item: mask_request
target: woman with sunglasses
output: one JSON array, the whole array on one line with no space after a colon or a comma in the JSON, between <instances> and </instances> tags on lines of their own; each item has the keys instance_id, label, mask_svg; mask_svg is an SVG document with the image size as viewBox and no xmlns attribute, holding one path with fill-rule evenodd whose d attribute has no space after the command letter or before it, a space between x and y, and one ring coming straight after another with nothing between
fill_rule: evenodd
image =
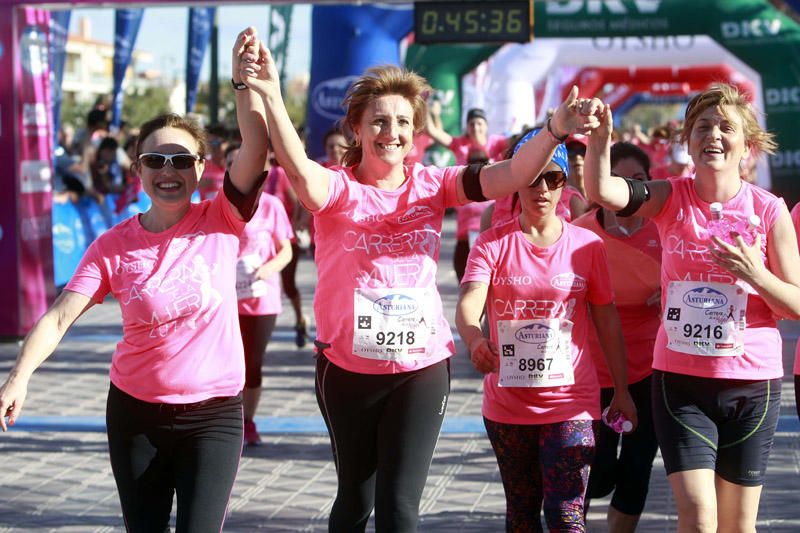
<instances>
[{"instance_id":1,"label":"woman with sunglasses","mask_svg":"<svg viewBox=\"0 0 800 533\"><path fill-rule=\"evenodd\" d=\"M318 281L315 298L317 363L316 390L319 406L329 430L339 485L329 521L330 531L363 531L374 508L376 531L416 531L421 496L447 404L449 392L449 359L456 351L435 282L443 216L447 207L507 195L529 183L547 162L556 145L555 135L594 128L590 110L581 113L575 104L577 87L551 120L551 133L527 144L511 161L485 166L439 168L403 165L414 135L424 127L428 86L422 77L396 67L372 68L354 82L346 95L344 124L355 143L348 146L343 166L327 169L307 158L282 102L278 73L269 51L261 45L261 62L245 82L263 97L272 145L302 203L315 215L316 229Z\"/></svg>"},{"instance_id":2,"label":"woman with sunglasses","mask_svg":"<svg viewBox=\"0 0 800 533\"><path fill-rule=\"evenodd\" d=\"M244 357L238 323L235 268L241 232L257 206L266 155L259 99L251 91L237 91L237 116L244 126L242 148L227 177L221 194L212 200L193 205L190 200L203 171L206 146L204 131L193 121L176 115L162 115L142 125L134 164L152 208L113 227L91 244L67 286L25 339L18 358L0 392L0 424L4 432L21 414L31 373L55 350L59 341L79 315L111 294L119 301L124 333L112 357L106 420L111 464L120 498L126 530L134 532L168 531L173 500L177 493L177 532L220 532L243 445L241 392L244 382ZM233 51L234 81L240 79L240 69L247 67L248 51L256 38L253 31L240 33Z\"/></svg>"},{"instance_id":3,"label":"woman with sunglasses","mask_svg":"<svg viewBox=\"0 0 800 533\"><path fill-rule=\"evenodd\" d=\"M662 321L655 344L652 381L653 415L657 438L678 512L678 531L754 531L760 497L779 413L782 369L782 345L775 318L800 319L800 259L794 227L783 200L741 179L739 165L745 156L776 150L772 136L759 126L754 108L736 88L721 84L696 95L687 106L681 141L686 142L696 170L695 178L677 177L644 183L612 176L608 170L612 119L609 107L598 112L604 125L590 136L584 179L589 197L608 209L654 219L663 243L661 282ZM713 203L721 203L723 220L732 230L712 234Z\"/></svg>"},{"instance_id":4,"label":"woman with sunglasses","mask_svg":"<svg viewBox=\"0 0 800 533\"><path fill-rule=\"evenodd\" d=\"M626 348L628 388L637 408L638 424L636 431L620 435L605 423L596 426L596 450L588 485L586 506L588 511L590 498L600 498L614 492L607 514L608 531L623 533L635 531L647 497L652 464L658 448L652 419L651 400L651 382L653 349L660 322L660 281L661 243L656 226L650 221L637 216L622 216L605 208L595 208L573 222L577 226L591 230L603 240L608 254L611 279ZM649 182L650 159L642 149L631 143L619 142L610 147L611 169L614 174ZM609 406L614 393L613 382L604 362L603 352L596 335L590 334L590 350L597 370L600 386L601 410Z\"/></svg>"},{"instance_id":5,"label":"woman with sunglasses","mask_svg":"<svg viewBox=\"0 0 800 533\"><path fill-rule=\"evenodd\" d=\"M600 418L599 388L593 360L588 350L589 330L595 327L615 386L610 406L611 415L621 413L636 425L636 410L627 389L624 347L609 277L605 248L599 237L589 231L564 222L555 212L568 172L566 148L561 143L537 179L514 195L513 203L520 202L521 215L481 234L470 253L456 312L456 323L463 342L468 346L474 367L485 374L483 408L485 426L496 456L506 496L506 531L541 531L540 516L542 509L550 531L585 531L584 497L594 450L593 421ZM535 140L548 134L534 130L520 140L515 150ZM484 337L479 323L486 307L491 338Z\"/></svg>"}]
</instances>

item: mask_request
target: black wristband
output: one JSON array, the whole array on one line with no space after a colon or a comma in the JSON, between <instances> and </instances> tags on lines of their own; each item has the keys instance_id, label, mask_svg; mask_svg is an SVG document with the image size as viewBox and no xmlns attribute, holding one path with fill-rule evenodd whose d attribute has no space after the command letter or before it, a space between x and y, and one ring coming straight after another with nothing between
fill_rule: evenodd
<instances>
[{"instance_id":1,"label":"black wristband","mask_svg":"<svg viewBox=\"0 0 800 533\"><path fill-rule=\"evenodd\" d=\"M483 163L475 163L467 166L464 171L462 181L465 195L469 200L479 202L486 201L487 199L483 194L480 179L480 173L484 165Z\"/></svg>"},{"instance_id":2,"label":"black wristband","mask_svg":"<svg viewBox=\"0 0 800 533\"><path fill-rule=\"evenodd\" d=\"M555 134L552 129L551 124L552 119L548 117L547 124L547 130L550 135L556 140L560 143L563 143L569 136L569 134L560 137Z\"/></svg>"},{"instance_id":3,"label":"black wristband","mask_svg":"<svg viewBox=\"0 0 800 533\"><path fill-rule=\"evenodd\" d=\"M234 89L240 91L250 89L247 85L242 82L237 83L232 77L231 79L231 83Z\"/></svg>"},{"instance_id":4,"label":"black wristband","mask_svg":"<svg viewBox=\"0 0 800 533\"><path fill-rule=\"evenodd\" d=\"M627 217L635 214L645 201L649 200L650 196L649 187L645 181L629 178L623 178L628 186L629 192L629 200L627 205L622 209L616 212L617 215L623 217Z\"/></svg>"}]
</instances>

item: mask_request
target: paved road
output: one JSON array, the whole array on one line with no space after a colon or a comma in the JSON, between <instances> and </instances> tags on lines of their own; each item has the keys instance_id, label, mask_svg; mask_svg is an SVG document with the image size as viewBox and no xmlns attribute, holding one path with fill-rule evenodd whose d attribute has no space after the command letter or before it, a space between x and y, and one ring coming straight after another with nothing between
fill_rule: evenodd
<instances>
[{"instance_id":1,"label":"paved road","mask_svg":"<svg viewBox=\"0 0 800 533\"><path fill-rule=\"evenodd\" d=\"M110 355L121 334L120 317L115 301L94 308L76 324L55 353L33 377L23 417L14 429L0 438L0 533L21 531L88 532L124 531L109 463L103 421ZM328 439L313 395L313 360L310 348L299 350L294 347L289 313L282 314L265 363L265 390L256 422L265 434L265 445L244 451L225 529L232 532L324 531L335 491L335 476ZM494 532L503 530L504 498L495 460L480 420L481 379L470 366L462 352L454 359L451 402L423 497L420 532ZM783 393L782 418L771 459L758 522L759 532L800 532L800 443L791 382L785 379ZM661 462L657 457L640 532L674 531L676 525L674 509ZM439 280L448 318L452 318L457 292L455 276L450 266L454 220L446 220ZM312 295L315 278L313 262L301 260L298 282L304 295ZM589 514L589 531L604 531L605 500L595 501ZM790 368L799 326L785 323L785 363ZM0 344L0 373L6 374L16 355L16 344ZM304 304L311 311L310 296Z\"/></svg>"}]
</instances>

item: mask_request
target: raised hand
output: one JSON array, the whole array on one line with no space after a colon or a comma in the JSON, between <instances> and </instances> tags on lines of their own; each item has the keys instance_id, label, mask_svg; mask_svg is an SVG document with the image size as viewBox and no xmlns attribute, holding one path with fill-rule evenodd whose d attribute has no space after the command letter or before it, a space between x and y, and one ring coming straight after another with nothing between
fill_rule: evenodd
<instances>
[{"instance_id":1,"label":"raised hand","mask_svg":"<svg viewBox=\"0 0 800 533\"><path fill-rule=\"evenodd\" d=\"M600 114L604 112L605 104L599 99L578 98L578 86L573 86L568 96L556 110L551 120L551 124L554 134L558 136L565 136L571 134L589 134L600 126L601 122Z\"/></svg>"}]
</instances>

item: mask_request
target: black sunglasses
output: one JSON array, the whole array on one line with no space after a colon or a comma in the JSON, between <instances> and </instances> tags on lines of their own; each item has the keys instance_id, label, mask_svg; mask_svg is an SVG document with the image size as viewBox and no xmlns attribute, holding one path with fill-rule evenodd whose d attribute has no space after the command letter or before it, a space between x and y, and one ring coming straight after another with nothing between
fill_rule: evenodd
<instances>
[{"instance_id":1,"label":"black sunglasses","mask_svg":"<svg viewBox=\"0 0 800 533\"><path fill-rule=\"evenodd\" d=\"M198 155L189 153L170 154L152 153L144 153L139 156L138 161L143 165L148 168L157 170L163 168L168 161L176 170L183 170L191 168L200 158Z\"/></svg>"},{"instance_id":2,"label":"black sunglasses","mask_svg":"<svg viewBox=\"0 0 800 533\"><path fill-rule=\"evenodd\" d=\"M564 186L567 180L567 176L565 172L561 171L548 171L539 175L529 186L531 188L537 188L543 178L548 188L548 189L552 191Z\"/></svg>"}]
</instances>

